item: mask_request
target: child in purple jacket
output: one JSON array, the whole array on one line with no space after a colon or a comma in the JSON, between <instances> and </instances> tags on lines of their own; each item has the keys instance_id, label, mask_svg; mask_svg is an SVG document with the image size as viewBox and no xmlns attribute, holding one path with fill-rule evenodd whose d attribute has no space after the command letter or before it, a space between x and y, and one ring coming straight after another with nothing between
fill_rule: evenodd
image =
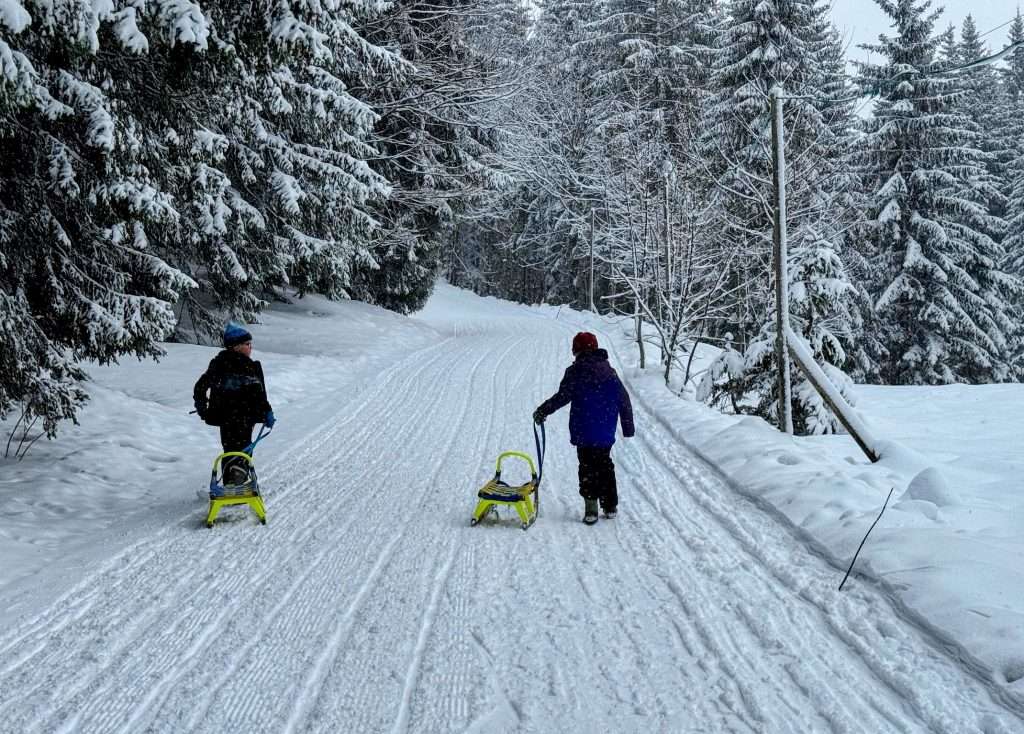
<instances>
[{"instance_id":1,"label":"child in purple jacket","mask_svg":"<svg viewBox=\"0 0 1024 734\"><path fill-rule=\"evenodd\" d=\"M536 423L542 423L548 416L571 402L569 425L571 442L578 452L580 494L585 499L584 523L590 525L597 522L599 504L608 519L616 517L618 501L615 471L610 452L615 440L616 426L621 418L623 437L632 437L634 433L632 410L628 394L614 369L609 365L607 351L599 348L596 336L589 332L580 332L573 338L572 351L576 361L566 369L557 393L541 404L532 415Z\"/></svg>"}]
</instances>

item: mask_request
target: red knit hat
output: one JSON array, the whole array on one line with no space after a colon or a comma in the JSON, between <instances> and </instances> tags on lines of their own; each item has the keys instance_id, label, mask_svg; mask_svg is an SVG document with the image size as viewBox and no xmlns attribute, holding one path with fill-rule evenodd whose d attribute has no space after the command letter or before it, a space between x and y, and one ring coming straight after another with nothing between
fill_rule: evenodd
<instances>
[{"instance_id":1,"label":"red knit hat","mask_svg":"<svg viewBox=\"0 0 1024 734\"><path fill-rule=\"evenodd\" d=\"M572 351L574 355L578 354L585 351L596 350L598 347L598 342L596 337L593 333L587 332L579 332L574 337L572 343Z\"/></svg>"}]
</instances>

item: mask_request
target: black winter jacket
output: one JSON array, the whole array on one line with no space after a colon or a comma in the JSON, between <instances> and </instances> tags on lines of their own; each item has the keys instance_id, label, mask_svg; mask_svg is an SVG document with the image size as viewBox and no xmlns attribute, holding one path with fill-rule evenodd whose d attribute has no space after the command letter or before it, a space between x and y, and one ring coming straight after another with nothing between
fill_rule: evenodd
<instances>
[{"instance_id":1,"label":"black winter jacket","mask_svg":"<svg viewBox=\"0 0 1024 734\"><path fill-rule=\"evenodd\" d=\"M201 418L209 425L218 426L233 424L254 424L263 422L271 408L267 396L263 371L260 363L236 351L225 349L216 355L195 385L193 393L194 401Z\"/></svg>"}]
</instances>

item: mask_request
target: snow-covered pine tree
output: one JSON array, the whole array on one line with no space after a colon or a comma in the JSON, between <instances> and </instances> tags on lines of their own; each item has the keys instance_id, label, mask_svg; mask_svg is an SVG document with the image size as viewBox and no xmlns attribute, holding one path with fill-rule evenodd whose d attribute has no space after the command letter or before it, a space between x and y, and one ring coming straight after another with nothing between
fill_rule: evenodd
<instances>
[{"instance_id":1,"label":"snow-covered pine tree","mask_svg":"<svg viewBox=\"0 0 1024 734\"><path fill-rule=\"evenodd\" d=\"M807 340L810 350L849 400L852 382L841 370L849 361L854 368L871 362L866 353L849 354L861 333L862 319L856 306L857 294L841 261L844 232L852 217L852 180L844 168L852 138L853 112L843 70L842 43L828 20L826 4L810 0L803 2L738 2L733 4L715 66L716 95L703 141L708 167L723 198L718 231L724 235L716 245L724 261L731 250L731 286L740 297L733 303L732 316L718 327L735 336L735 349L726 350L706 375L697 394L715 404L728 403L771 420L777 412L774 307L769 280L773 214L769 92L775 84L784 85L787 199L789 203L791 325ZM837 431L838 424L809 382L794 368L791 378L794 388L794 428L806 434Z\"/></svg>"},{"instance_id":2,"label":"snow-covered pine tree","mask_svg":"<svg viewBox=\"0 0 1024 734\"><path fill-rule=\"evenodd\" d=\"M1024 47L1019 46L1010 52L1004 67L1000 69L1003 80L1005 92L1012 102L1020 101L1024 93ZM1015 46L1024 42L1024 19L1019 8L1009 28L1007 46Z\"/></svg>"},{"instance_id":3,"label":"snow-covered pine tree","mask_svg":"<svg viewBox=\"0 0 1024 734\"><path fill-rule=\"evenodd\" d=\"M960 47L956 38L956 25L950 24L944 32L939 37L940 42L937 53L938 59L944 62L944 68L951 68L957 66L961 63Z\"/></svg>"},{"instance_id":4,"label":"snow-covered pine tree","mask_svg":"<svg viewBox=\"0 0 1024 734\"><path fill-rule=\"evenodd\" d=\"M175 321L172 305L192 281L157 257L150 236L174 227L179 216L168 196L151 179L137 143L138 120L109 91L113 69L141 51L134 6L70 1L61 3L6 3L0 18L0 288L0 418L17 409L23 413L22 427L41 419L44 432L53 437L61 420L73 419L86 394L78 385L84 377L81 360L111 361L122 355L155 356L162 353L157 342L171 332ZM205 19L187 2L164 9L164 29L181 45L199 49L205 41Z\"/></svg>"},{"instance_id":5,"label":"snow-covered pine tree","mask_svg":"<svg viewBox=\"0 0 1024 734\"><path fill-rule=\"evenodd\" d=\"M541 300L544 295L544 274L537 266L536 252L524 246L517 236L523 231L526 216L519 203L523 199L524 173L530 166L524 166L524 121L532 115L532 72L538 60L533 56L531 6L522 0L488 0L477 7L490 17L489 22L472 24L468 37L480 61L478 89L486 90L477 105L477 127L488 129L494 165L486 186L478 195L464 199L464 203L455 213L454 240L447 245L448 273L458 275L467 262L476 261L480 285L489 282L503 284L505 297L528 302ZM503 273L494 278L496 269Z\"/></svg>"},{"instance_id":6,"label":"snow-covered pine tree","mask_svg":"<svg viewBox=\"0 0 1024 734\"><path fill-rule=\"evenodd\" d=\"M973 125L973 131L977 137L979 149L984 153L984 163L988 175L975 178L972 189L976 192L976 197L984 197L989 210L1001 217L1005 216L1006 206L1004 183L1006 176L1006 168L1013 156L1011 141L999 135L999 121L1005 107L1005 103L997 70L994 66L983 65L958 74L953 78L962 94L957 99L958 109L969 118ZM990 51L980 37L972 16L968 15L964 20L958 51L959 64L967 64L990 55Z\"/></svg>"},{"instance_id":7,"label":"snow-covered pine tree","mask_svg":"<svg viewBox=\"0 0 1024 734\"><path fill-rule=\"evenodd\" d=\"M714 3L690 0L665 0L650 4L628 0L618 0L604 4L601 17L590 25L597 33L589 43L592 58L600 60L593 84L599 123L597 130L606 150L600 163L602 235L608 244L602 270L613 291L625 297L615 299L616 310L634 315L642 362L645 358L641 336L644 322L653 328L652 342L660 352L666 378L698 316L710 305L700 299L719 290L695 275L704 269L708 240L706 186L691 171L691 160L697 156L700 114L707 95L708 63L717 20Z\"/></svg>"},{"instance_id":8,"label":"snow-covered pine tree","mask_svg":"<svg viewBox=\"0 0 1024 734\"><path fill-rule=\"evenodd\" d=\"M388 194L388 182L365 163L376 152L366 142L377 117L368 104L350 93L352 81L375 70L387 75L398 65L394 54L367 41L354 29L383 6L374 0L339 3L296 3L280 0L255 5L223 1L208 4L220 41L234 56L222 85L216 125L197 141L217 152L215 165L203 164L186 173L203 196L196 215L202 225L191 241L195 271L220 304L239 317L251 316L263 306L268 289L288 283L302 292L313 291L339 298L351 295L354 267L376 267L368 246L377 223L369 212L372 202Z\"/></svg>"},{"instance_id":9,"label":"snow-covered pine tree","mask_svg":"<svg viewBox=\"0 0 1024 734\"><path fill-rule=\"evenodd\" d=\"M897 34L866 47L886 60L878 64L859 64L862 85L881 94L860 145L863 182L870 195L864 255L873 261L876 280L871 288L888 356L880 371L882 381L891 384L932 384L1007 380L1015 375L1008 361L1018 336L1008 302L1020 291L1019 281L1000 270L1001 249L995 239L1005 226L984 204L987 192L976 183L986 175L983 155L969 119L956 111L952 81L934 75L941 63L934 58L940 41L931 31L938 13L928 13L929 3L916 0L877 0L892 21Z\"/></svg>"},{"instance_id":10,"label":"snow-covered pine tree","mask_svg":"<svg viewBox=\"0 0 1024 734\"><path fill-rule=\"evenodd\" d=\"M1024 47L1018 47L1010 53L1004 68L1000 70L1002 74L1003 103L1001 116L997 124L997 135L1010 146L1010 154L1005 170L1004 191L1007 197L1007 233L1003 242L1004 254L1003 267L1018 278L1024 278ZM1009 30L1008 45L1024 42L1024 19L1018 11ZM1018 298L1014 303L1019 322L1024 314L1024 299ZM1019 366L1021 358L1019 354L1016 362Z\"/></svg>"},{"instance_id":11,"label":"snow-covered pine tree","mask_svg":"<svg viewBox=\"0 0 1024 734\"><path fill-rule=\"evenodd\" d=\"M827 6L817 0L737 0L729 5L729 15L713 59L714 95L705 120L701 142L701 165L722 195L719 249L737 254L729 259L736 298L733 316L718 328L733 333L740 348L759 330L771 307L769 280L772 229L770 120L768 91L778 83L787 93L785 125L793 224L817 225L813 218L824 214L825 205L806 176L821 184L826 198L844 185L834 174L849 127L849 109L834 102L832 93L842 89L842 76L837 74L835 58L837 41L827 21Z\"/></svg>"}]
</instances>

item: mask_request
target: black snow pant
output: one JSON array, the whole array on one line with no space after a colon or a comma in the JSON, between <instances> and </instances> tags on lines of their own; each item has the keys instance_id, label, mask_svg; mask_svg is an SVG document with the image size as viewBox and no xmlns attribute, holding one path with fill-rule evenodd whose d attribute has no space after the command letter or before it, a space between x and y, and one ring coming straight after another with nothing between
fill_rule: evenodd
<instances>
[{"instance_id":1,"label":"black snow pant","mask_svg":"<svg viewBox=\"0 0 1024 734\"><path fill-rule=\"evenodd\" d=\"M228 421L225 425L220 426L220 433L223 451L227 452L242 451L251 444L254 424ZM230 457L222 463L222 473L225 473L230 466L238 465L248 473L248 463L242 457Z\"/></svg>"},{"instance_id":2,"label":"black snow pant","mask_svg":"<svg viewBox=\"0 0 1024 734\"><path fill-rule=\"evenodd\" d=\"M585 499L598 499L603 510L612 511L616 509L618 501L615 468L610 455L611 447L577 447L579 463L579 473L580 495Z\"/></svg>"}]
</instances>

